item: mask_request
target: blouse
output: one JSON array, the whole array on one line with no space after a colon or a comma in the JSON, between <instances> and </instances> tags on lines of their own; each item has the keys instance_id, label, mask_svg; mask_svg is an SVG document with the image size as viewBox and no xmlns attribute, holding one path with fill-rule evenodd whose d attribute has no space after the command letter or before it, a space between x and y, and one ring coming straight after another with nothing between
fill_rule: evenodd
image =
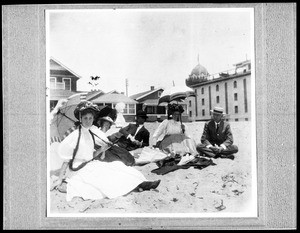
<instances>
[{"instance_id":1,"label":"blouse","mask_svg":"<svg viewBox=\"0 0 300 233\"><path fill-rule=\"evenodd\" d=\"M174 119L167 120L169 119L166 119L162 122L161 122L157 129L155 131L153 135L154 142L155 141L160 141L165 137L163 136L177 134L182 134L181 122L173 120ZM186 135L186 125L184 134Z\"/></svg>"},{"instance_id":2,"label":"blouse","mask_svg":"<svg viewBox=\"0 0 300 233\"><path fill-rule=\"evenodd\" d=\"M95 126L90 127L92 128L87 128L81 127L81 137L79 143L78 149L73 162L73 166L76 167L82 163L82 162L90 160L93 158L94 146L94 141L90 131L97 135L97 136L94 136L95 142L95 143L101 146L105 146L107 144L97 137L98 136L101 138L101 133L102 131ZM79 129L77 129L74 131L65 138L60 144L59 149L58 147L58 152L61 158L66 162L67 162L72 159L74 150L76 146L78 140L79 134Z\"/></svg>"}]
</instances>

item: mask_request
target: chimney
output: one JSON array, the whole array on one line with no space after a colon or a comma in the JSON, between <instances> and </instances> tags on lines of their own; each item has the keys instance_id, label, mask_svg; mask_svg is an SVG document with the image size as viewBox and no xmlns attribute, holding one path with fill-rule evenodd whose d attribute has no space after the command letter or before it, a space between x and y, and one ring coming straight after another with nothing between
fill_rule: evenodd
<instances>
[{"instance_id":1,"label":"chimney","mask_svg":"<svg viewBox=\"0 0 300 233\"><path fill-rule=\"evenodd\" d=\"M152 86L151 85L150 90L154 90L154 86Z\"/></svg>"}]
</instances>

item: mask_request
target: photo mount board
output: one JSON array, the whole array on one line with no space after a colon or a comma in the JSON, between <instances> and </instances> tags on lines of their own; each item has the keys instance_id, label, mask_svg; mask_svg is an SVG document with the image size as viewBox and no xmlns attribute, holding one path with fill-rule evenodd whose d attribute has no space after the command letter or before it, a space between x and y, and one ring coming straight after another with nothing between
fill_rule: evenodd
<instances>
[{"instance_id":1,"label":"photo mount board","mask_svg":"<svg viewBox=\"0 0 300 233\"><path fill-rule=\"evenodd\" d=\"M145 7L130 5L35 5L5 6L3 12L3 61L4 134L4 229L141 229L252 229L277 228L292 228L296 226L296 213L295 136L295 74L295 12L295 4L260 4L175 4L171 7L253 7L255 16L256 112L257 145L258 205L259 216L255 218L150 218L94 218L46 218L46 179L45 175L46 159L41 154L46 155L47 142L45 132L47 127L46 118L47 107L46 96L46 80L40 77L46 77L45 40L45 9L76 9L107 8ZM287 35L294 35L285 39L284 43L290 50L275 46L281 42L279 37L274 36L280 27ZM279 142L274 136L274 129L270 123L279 122L283 124L280 128L285 134ZM276 91L280 87L287 91L279 97ZM170 7L170 5L151 4L147 7ZM273 56L277 58L279 51L281 58L275 62L268 57ZM292 182L283 182L287 176ZM281 159L283 153L286 160ZM281 169L276 169L279 164ZM280 79L284 76L285 80ZM277 187L279 182L281 186Z\"/></svg>"}]
</instances>

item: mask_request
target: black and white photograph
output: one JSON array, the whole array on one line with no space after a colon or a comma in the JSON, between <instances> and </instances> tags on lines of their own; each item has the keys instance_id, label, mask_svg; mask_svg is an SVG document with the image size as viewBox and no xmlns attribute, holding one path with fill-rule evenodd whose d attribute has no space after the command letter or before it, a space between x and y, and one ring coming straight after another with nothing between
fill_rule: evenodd
<instances>
[{"instance_id":1,"label":"black and white photograph","mask_svg":"<svg viewBox=\"0 0 300 233\"><path fill-rule=\"evenodd\" d=\"M256 79L254 28L254 11L253 7L191 8L142 8L45 9L46 35L47 130L47 217L212 217L258 217L256 129L255 83Z\"/></svg>"},{"instance_id":2,"label":"black and white photograph","mask_svg":"<svg viewBox=\"0 0 300 233\"><path fill-rule=\"evenodd\" d=\"M3 230L248 230L282 230L297 229L297 123L296 20L297 16L296 3L230 3L110 4L24 4L2 5L3 175Z\"/></svg>"}]
</instances>

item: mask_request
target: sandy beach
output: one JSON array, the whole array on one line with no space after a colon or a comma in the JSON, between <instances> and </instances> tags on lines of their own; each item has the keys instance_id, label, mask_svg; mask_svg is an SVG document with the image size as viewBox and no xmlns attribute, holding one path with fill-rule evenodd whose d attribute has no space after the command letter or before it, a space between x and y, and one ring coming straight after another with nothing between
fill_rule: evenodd
<instances>
[{"instance_id":1,"label":"sandy beach","mask_svg":"<svg viewBox=\"0 0 300 233\"><path fill-rule=\"evenodd\" d=\"M132 192L124 196L113 199L91 200L84 200L80 198L74 198L68 203L65 198L66 194L60 192L56 190L50 192L50 202L49 211L51 215L60 214L82 214L83 216L87 214L103 214L107 213L114 214L139 214L143 213L147 214L156 213L172 214L177 213L181 214L218 213L238 214L245 215L249 214L254 204L255 206L253 191L255 187L252 182L254 176L252 160L255 155L252 151L251 144L251 122L246 121L244 122L231 122L231 126L234 138L234 144L239 147L239 151L236 155L234 160L217 158L212 161L217 165L211 165L202 169L198 169L191 167L187 169L179 169L164 175L159 175L150 172L158 166L154 163L150 163L143 166L134 166L140 171L150 180L162 180L157 189L143 192ZM204 124L203 122L194 122L192 123L186 123L189 134L199 144ZM159 123L146 123L145 126L150 132L150 146L153 132ZM50 181L56 177L52 175Z\"/></svg>"}]
</instances>

